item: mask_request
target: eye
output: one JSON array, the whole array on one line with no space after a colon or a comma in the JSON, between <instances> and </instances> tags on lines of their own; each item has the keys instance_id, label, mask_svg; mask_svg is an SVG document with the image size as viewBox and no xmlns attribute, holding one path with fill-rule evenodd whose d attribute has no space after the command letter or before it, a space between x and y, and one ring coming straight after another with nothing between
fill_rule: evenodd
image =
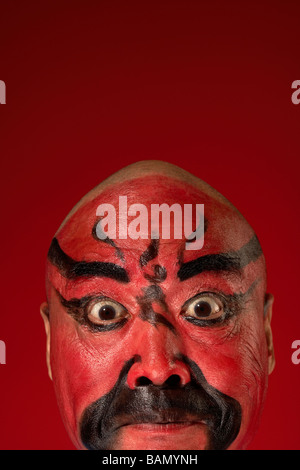
<instances>
[{"instance_id":1,"label":"eye","mask_svg":"<svg viewBox=\"0 0 300 470\"><path fill-rule=\"evenodd\" d=\"M117 302L110 299L103 298L105 299L98 299L91 302L87 307L87 316L89 321L95 325L104 326L115 325L121 322L126 319L129 315L127 311L122 305Z\"/></svg>"},{"instance_id":2,"label":"eye","mask_svg":"<svg viewBox=\"0 0 300 470\"><path fill-rule=\"evenodd\" d=\"M204 326L210 323L215 323L219 322L223 320L225 315L224 306L220 298L215 295L211 293L202 293L191 299L185 303L182 309L181 314L185 319L200 326Z\"/></svg>"}]
</instances>

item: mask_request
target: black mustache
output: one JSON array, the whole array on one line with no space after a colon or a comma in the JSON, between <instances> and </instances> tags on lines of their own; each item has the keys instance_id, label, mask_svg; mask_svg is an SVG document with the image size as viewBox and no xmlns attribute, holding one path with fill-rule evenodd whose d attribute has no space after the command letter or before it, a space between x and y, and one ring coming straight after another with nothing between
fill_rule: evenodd
<instances>
[{"instance_id":1,"label":"black mustache","mask_svg":"<svg viewBox=\"0 0 300 470\"><path fill-rule=\"evenodd\" d=\"M126 383L127 375L132 365L141 359L136 355L125 364L115 385L111 391L87 407L83 413L80 425L81 439L86 448L93 450L106 450L115 448L119 429L124 426L132 424L151 423L164 424L168 423L203 422L207 425L208 435L208 443L206 449L216 449L220 450L228 448L239 432L241 421L241 408L239 402L209 385L197 364L183 355L179 358L188 365L192 373L190 382L182 387L166 383L163 387L151 384L130 389Z\"/></svg>"}]
</instances>

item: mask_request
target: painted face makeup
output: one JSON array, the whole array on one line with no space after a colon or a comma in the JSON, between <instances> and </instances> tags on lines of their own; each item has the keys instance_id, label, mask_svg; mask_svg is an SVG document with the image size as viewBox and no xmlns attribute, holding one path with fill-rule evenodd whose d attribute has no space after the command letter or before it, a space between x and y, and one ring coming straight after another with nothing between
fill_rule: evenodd
<instances>
[{"instance_id":1,"label":"painted face makeup","mask_svg":"<svg viewBox=\"0 0 300 470\"><path fill-rule=\"evenodd\" d=\"M160 450L245 449L258 427L267 389L268 375L275 365L270 325L272 298L266 291L265 261L258 239L249 224L227 200L203 182L173 165L157 162L146 165L140 162L121 171L88 194L70 214L54 236L48 253L47 272L47 302L41 308L48 334L47 351L49 373L53 380L59 407L67 430L75 446L80 449L131 449ZM100 220L96 212L100 204L108 203L117 206L118 197L126 194L129 204L140 203L150 208L151 204L205 204L204 241L200 250L188 250L186 239L129 239L100 239L95 235Z\"/></svg>"},{"instance_id":2,"label":"painted face makeup","mask_svg":"<svg viewBox=\"0 0 300 470\"><path fill-rule=\"evenodd\" d=\"M136 356L127 362L122 369L117 383L109 393L90 405L85 411L81 423L81 440L88 449L110 449L114 447L118 438L119 430L128 426L142 427L146 423L150 429L173 428L187 428L191 431L199 427L206 428L207 449L225 449L233 442L239 431L241 419L241 411L239 403L235 400L221 393L209 385L196 363L183 356L178 358L191 370L191 380L183 387L179 387L179 378L175 375L169 377L164 385L154 385L150 380L145 378L133 389L129 388L127 384L127 374L134 363L142 360L140 356Z\"/></svg>"}]
</instances>

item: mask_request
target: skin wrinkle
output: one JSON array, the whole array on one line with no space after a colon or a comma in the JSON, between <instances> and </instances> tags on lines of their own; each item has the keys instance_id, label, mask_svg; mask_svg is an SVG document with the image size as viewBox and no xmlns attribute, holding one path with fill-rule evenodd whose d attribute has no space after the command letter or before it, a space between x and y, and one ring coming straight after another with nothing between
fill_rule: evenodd
<instances>
[{"instance_id":1,"label":"skin wrinkle","mask_svg":"<svg viewBox=\"0 0 300 470\"><path fill-rule=\"evenodd\" d=\"M144 321L149 321L152 325L156 327L158 323L162 323L169 328L176 336L176 330L172 324L160 314L154 311L152 307L152 302L158 302L163 308L164 312L170 315L168 307L165 301L165 295L159 286L151 285L148 287L143 289L144 293L144 296L138 296L136 299L141 308L140 318ZM57 293L61 298L61 302L68 310L69 314L82 324L84 324L84 320L80 312L80 303L84 303L84 299L71 299L70 301L66 301L58 291ZM260 280L256 280L244 294L235 294L235 299L243 299L243 303L247 302L247 298L252 292L255 287ZM241 312L243 305L240 300L238 300L238 308ZM227 339L232 332L228 332Z\"/></svg>"},{"instance_id":2,"label":"skin wrinkle","mask_svg":"<svg viewBox=\"0 0 300 470\"><path fill-rule=\"evenodd\" d=\"M182 263L177 275L181 281L187 280L189 278L206 270L211 271L228 271L237 274L246 266L250 263L256 261L262 253L260 245L256 236L254 236L249 242L244 245L241 249L234 252L211 254L193 260L186 263Z\"/></svg>"},{"instance_id":3,"label":"skin wrinkle","mask_svg":"<svg viewBox=\"0 0 300 470\"><path fill-rule=\"evenodd\" d=\"M171 165L151 162L138 164L115 175L86 195L64 221L55 235L64 252L73 260L103 261L115 264L119 262L128 275L129 282L122 284L116 280L100 277L93 279L84 278L70 279L62 278L55 268L48 263L47 285L51 330L51 361L56 392L63 418L71 438L78 448L83 448L79 433L79 424L81 417L91 404L112 391L124 363L132 357L139 358L128 370L128 383L133 384L142 372L150 380L166 380L169 374L177 374L184 384L193 368L192 361L201 370L208 384L241 404L243 415L240 431L229 448L245 448L256 430L265 395L267 383L266 359L267 349L263 344L263 321L259 317L265 294L265 263L259 249L251 248L251 240L255 239L253 230L235 208L218 193L200 180ZM205 242L202 251L187 251L183 240L164 240L160 243L147 240L122 240L101 242L95 238L96 209L101 202L116 204L119 195L128 196L128 206L136 202L146 204L165 202L170 205L174 203L203 203L205 207ZM128 322L121 328L103 332L91 332L69 315L61 304L51 302L51 283L69 301L92 293L96 295L100 293L124 305L130 316ZM180 314L181 307L197 293L205 291L239 296L251 289L253 285L258 288L253 288L243 302L236 300L237 316L232 316L227 323L206 327L199 327L183 319ZM176 449L176 441L188 449L205 445L205 433L199 429L192 433L185 431L169 436L158 435L151 441L151 435L126 427L114 442L114 448L142 448L147 445L160 449ZM219 256L220 264L210 265L211 255L219 254L229 255L231 266L240 270L218 272L210 270L195 273L186 267L195 266L195 260L209 260L206 268L225 267ZM152 194L145 193L145 186L153 187ZM142 394L145 400L148 395L145 388Z\"/></svg>"},{"instance_id":4,"label":"skin wrinkle","mask_svg":"<svg viewBox=\"0 0 300 470\"><path fill-rule=\"evenodd\" d=\"M257 343L256 339L256 335L251 331L248 331L248 335L246 340L244 342L243 340L242 349L246 356L251 358L252 359L248 361L251 362L251 363L253 367L251 367L250 372L254 377L256 381L263 373L263 369L261 364L253 353L253 342ZM257 345L257 349L259 347L258 343Z\"/></svg>"},{"instance_id":5,"label":"skin wrinkle","mask_svg":"<svg viewBox=\"0 0 300 470\"><path fill-rule=\"evenodd\" d=\"M81 324L77 322L75 318L67 312L70 317L74 320L75 329L76 333L75 336L70 335L68 342L70 347L73 344L80 344L80 347L84 349L84 356L89 356L92 363L99 353L99 349L96 346L90 339L88 332L89 331L87 327L83 328ZM57 299L61 302L60 298L61 294L56 291ZM79 352L82 354L82 351Z\"/></svg>"},{"instance_id":6,"label":"skin wrinkle","mask_svg":"<svg viewBox=\"0 0 300 470\"><path fill-rule=\"evenodd\" d=\"M90 302L97 299L100 300L103 298L98 296L87 296L83 298L79 299L73 298L69 300L64 299L62 295L57 291L56 291L62 305L66 308L68 313L80 324L89 327L90 331L97 332L111 331L114 329L121 328L126 323L127 319L123 318L119 323L111 324L106 326L100 325L93 325L87 317L86 308Z\"/></svg>"},{"instance_id":7,"label":"skin wrinkle","mask_svg":"<svg viewBox=\"0 0 300 470\"><path fill-rule=\"evenodd\" d=\"M48 257L51 263L58 268L62 275L67 278L72 279L83 277L90 277L95 276L112 278L125 283L129 282L128 274L124 268L116 264L108 262L102 262L94 261L90 262L82 261L77 261L73 259L62 250L57 239L54 237L49 250Z\"/></svg>"},{"instance_id":8,"label":"skin wrinkle","mask_svg":"<svg viewBox=\"0 0 300 470\"><path fill-rule=\"evenodd\" d=\"M224 331L224 336L222 336L219 340L215 342L215 345L218 346L223 344L228 341L229 341L233 338L238 335L240 331L238 327L238 322L235 321L229 328L225 328Z\"/></svg>"},{"instance_id":9,"label":"skin wrinkle","mask_svg":"<svg viewBox=\"0 0 300 470\"><path fill-rule=\"evenodd\" d=\"M79 354L82 356L87 357L88 355L89 360L93 360L95 356L95 353L97 353L97 349L90 343L87 342L87 339L85 333L84 335L84 331L76 321L74 321L74 325L75 327L72 331L68 337L64 338L65 344L67 344L68 348L72 348L72 346L80 344ZM57 297L57 300L59 300L59 297ZM82 350L83 348L84 352L83 354Z\"/></svg>"},{"instance_id":10,"label":"skin wrinkle","mask_svg":"<svg viewBox=\"0 0 300 470\"><path fill-rule=\"evenodd\" d=\"M241 354L245 354L251 367L249 368L251 377L253 377L254 383L261 381L264 375L264 371L261 365L253 353L253 347L250 342L246 340L242 345ZM252 422L256 419L258 420L261 414L261 409L257 404L261 402L264 398L265 393L258 388L251 387L252 381L246 374L244 377L245 382L244 385L244 393L248 396L252 403L251 409L254 416L254 420ZM255 335L250 332L249 338L256 340ZM254 426L252 423L252 428Z\"/></svg>"},{"instance_id":11,"label":"skin wrinkle","mask_svg":"<svg viewBox=\"0 0 300 470\"><path fill-rule=\"evenodd\" d=\"M262 365L258 360L255 354L253 354L253 349L259 349L260 345L257 340L257 332L252 329L247 329L244 333L242 337L243 339L240 345L240 353L242 357L246 358L247 362L252 365L249 369L249 373L255 378L255 382L260 379L264 372ZM245 392L247 391L249 393L251 380L246 380L245 385ZM245 330L245 327L241 326L241 329ZM253 348L253 344L255 344L256 348Z\"/></svg>"}]
</instances>

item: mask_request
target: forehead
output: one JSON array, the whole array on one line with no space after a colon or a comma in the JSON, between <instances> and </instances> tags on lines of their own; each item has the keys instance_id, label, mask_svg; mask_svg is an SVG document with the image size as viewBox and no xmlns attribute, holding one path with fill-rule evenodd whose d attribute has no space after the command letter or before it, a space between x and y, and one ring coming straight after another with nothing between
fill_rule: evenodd
<instances>
[{"instance_id":1,"label":"forehead","mask_svg":"<svg viewBox=\"0 0 300 470\"><path fill-rule=\"evenodd\" d=\"M63 249L74 259L99 260L111 253L112 257L116 255L115 250L95 237L94 233L95 225L99 219L97 215L97 208L103 204L111 204L116 210L116 222L121 215L119 209L119 196L127 197L127 209L133 204L144 204L150 215L152 204L166 204L170 207L174 204L180 204L184 212L184 204L191 204L194 208L196 204L204 204L205 227L204 244L201 250L201 255L236 250L249 241L249 237L254 233L250 226L241 215L226 199L221 197L217 192L207 191L206 187L198 187L179 180L157 174L159 175L148 175L113 184L107 187L96 196L94 192L90 200L86 200L61 226L56 236ZM140 240L121 239L117 236L114 241L119 248L125 251L137 252L144 251L149 244L149 240ZM182 240L174 240L174 234L172 229L170 240L161 240L162 251L169 254L174 251L174 246L182 246ZM184 253L186 260L191 259L197 254L192 250ZM128 223L135 217L128 216Z\"/></svg>"}]
</instances>

